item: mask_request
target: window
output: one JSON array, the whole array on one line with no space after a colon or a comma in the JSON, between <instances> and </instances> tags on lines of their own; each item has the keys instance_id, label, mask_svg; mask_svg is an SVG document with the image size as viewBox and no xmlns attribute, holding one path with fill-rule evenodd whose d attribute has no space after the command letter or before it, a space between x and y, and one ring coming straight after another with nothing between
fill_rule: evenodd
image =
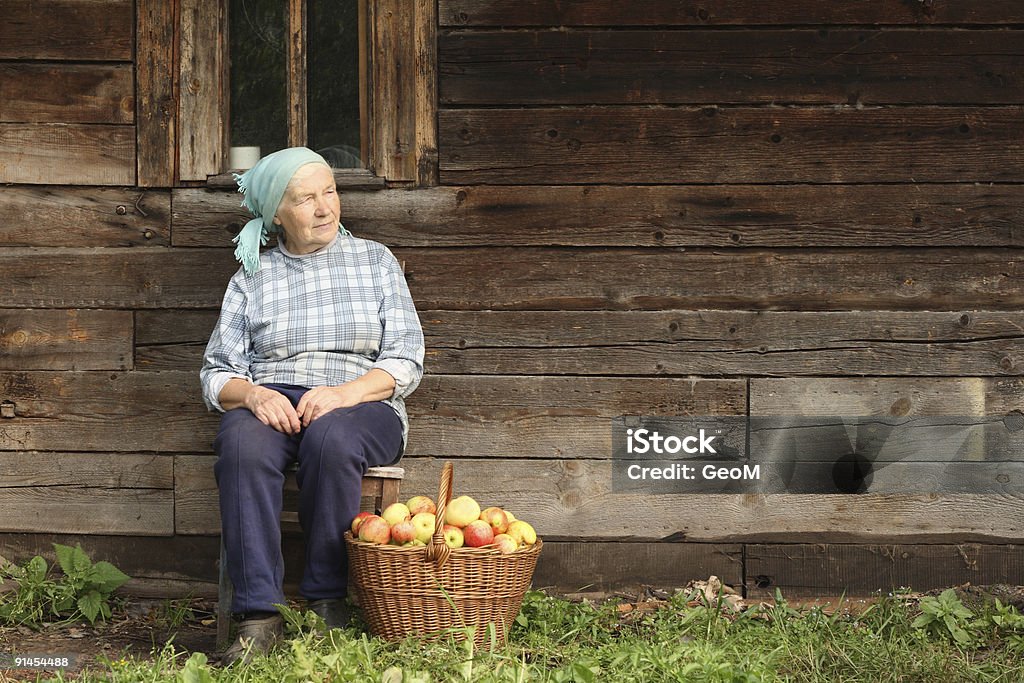
<instances>
[{"instance_id":1,"label":"window","mask_svg":"<svg viewBox=\"0 0 1024 683\"><path fill-rule=\"evenodd\" d=\"M200 182L212 187L235 187L230 175L226 173L230 146L229 11L239 0L136 0L136 183L143 187L164 187ZM386 181L394 185L432 185L437 183L436 78L437 0L353 0L358 16L359 131L358 144L362 169L338 169L335 174L341 185L379 187ZM279 85L263 84L269 102L284 102L288 144L356 145L353 128L343 135L322 122L334 118L334 110L354 105L353 97L335 94L320 83L332 75L324 76L314 55L312 68L292 70L282 97ZM289 17L280 24L297 26L300 39L308 33L302 26L322 19L317 0L277 0ZM305 51L306 41L288 41L289 51ZM351 0L323 0L322 6L333 9ZM300 116L288 116L294 106L308 109ZM326 115L315 113L320 99ZM308 139L308 125L313 127L313 139ZM326 69L336 67L329 56ZM280 137L269 145L282 146Z\"/></svg>"},{"instance_id":2,"label":"window","mask_svg":"<svg viewBox=\"0 0 1024 683\"><path fill-rule=\"evenodd\" d=\"M361 99L365 97L361 83L365 84L360 64L362 24L366 9L363 0L301 0L283 3L279 0L230 0L230 133L232 146L257 146L263 155L288 146L306 145L322 154L336 168L362 168L365 154L361 144L360 125Z\"/></svg>"}]
</instances>

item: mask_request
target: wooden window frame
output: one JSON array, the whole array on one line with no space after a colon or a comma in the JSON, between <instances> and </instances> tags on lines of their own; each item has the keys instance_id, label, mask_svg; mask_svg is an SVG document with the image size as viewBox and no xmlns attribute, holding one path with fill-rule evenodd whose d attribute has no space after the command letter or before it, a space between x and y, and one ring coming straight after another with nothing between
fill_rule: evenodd
<instances>
[{"instance_id":1,"label":"wooden window frame","mask_svg":"<svg viewBox=\"0 0 1024 683\"><path fill-rule=\"evenodd\" d=\"M229 146L228 19L227 0L174 0L171 10L163 0L138 0L140 7L137 31L140 57L140 112L139 143L157 146L139 157L138 180L140 186L178 185L201 181L210 187L235 186L230 174L225 172ZM340 184L350 188L396 186L429 186L438 184L437 139L437 0L359 0L361 154L366 168L334 170ZM289 144L306 144L305 0L288 0L288 102ZM170 72L176 77L177 108L167 108L168 92L153 97L142 91L141 84L154 82L146 75ZM159 40L173 28L178 48L171 66L161 61L170 56Z\"/></svg>"}]
</instances>

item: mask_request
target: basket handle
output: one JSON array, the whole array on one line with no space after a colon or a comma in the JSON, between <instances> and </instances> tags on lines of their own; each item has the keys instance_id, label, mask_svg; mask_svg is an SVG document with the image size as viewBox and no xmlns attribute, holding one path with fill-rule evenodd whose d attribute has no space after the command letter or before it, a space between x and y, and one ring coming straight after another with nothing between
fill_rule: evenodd
<instances>
[{"instance_id":1,"label":"basket handle","mask_svg":"<svg viewBox=\"0 0 1024 683\"><path fill-rule=\"evenodd\" d=\"M447 504L451 501L452 493L453 465L451 461L446 461L443 466L441 475L439 493L436 508L435 530L430 542L425 548L425 556L428 561L434 562L438 569L444 566L451 552L444 539L443 528Z\"/></svg>"}]
</instances>

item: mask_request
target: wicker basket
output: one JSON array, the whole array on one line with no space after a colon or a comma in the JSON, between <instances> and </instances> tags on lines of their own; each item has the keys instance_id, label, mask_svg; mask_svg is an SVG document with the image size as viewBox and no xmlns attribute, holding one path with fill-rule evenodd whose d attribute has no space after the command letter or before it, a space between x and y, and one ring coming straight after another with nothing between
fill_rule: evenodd
<instances>
[{"instance_id":1,"label":"wicker basket","mask_svg":"<svg viewBox=\"0 0 1024 683\"><path fill-rule=\"evenodd\" d=\"M448 548L443 539L442 529L446 507L452 496L452 464L446 461L442 473L437 508L435 532L429 545L406 547L371 544L354 539L349 531L345 535L349 565L349 581L372 634L391 640L414 634L432 638L443 637L450 629L468 626L475 627L474 640L478 648L490 643L488 624L493 624L498 646L504 643L507 633L519 611L524 594L528 590L542 543L539 539L535 544L504 555L494 548Z\"/></svg>"}]
</instances>

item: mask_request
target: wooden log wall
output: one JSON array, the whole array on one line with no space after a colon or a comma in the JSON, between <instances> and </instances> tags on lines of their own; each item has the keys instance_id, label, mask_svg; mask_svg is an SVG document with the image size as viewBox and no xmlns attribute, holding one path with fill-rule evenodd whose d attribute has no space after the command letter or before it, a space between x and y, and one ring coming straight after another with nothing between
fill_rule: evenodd
<instances>
[{"instance_id":1,"label":"wooden log wall","mask_svg":"<svg viewBox=\"0 0 1024 683\"><path fill-rule=\"evenodd\" d=\"M1008 426L1024 420L1024 271L1017 260L1024 242L1024 9L1016 2L866 0L858 3L651 0L640 13L630 4L585 0L438 0L438 186L343 193L343 221L355 234L382 241L403 261L427 336L427 376L409 403L412 422L405 493L433 492L443 459L456 461L456 489L529 518L549 542L536 582L565 589L650 583L678 585L713 573L758 594L865 593L902 584L924 589L959 582L1021 581L1024 516L1018 480L1000 494L838 495L644 495L611 491L611 419L623 415L849 414L1005 416ZM0 189L0 383L0 439L0 555L17 558L69 539L127 566L137 593L212 592L219 526L210 446L218 421L202 407L197 371L228 278L236 269L229 242L246 218L235 193L174 184L176 155L174 118L202 108L174 101L175 84L151 77L160 60L160 31L171 19L162 3L138 0L135 17L143 47L133 67L129 43L94 67L77 31L51 43L45 56L21 32L0 26L0 180L17 183ZM105 145L106 162L84 156L61 170L19 157L17 175L3 175L11 141L47 138L48 127L130 126L136 108L116 103L142 61L139 86L138 177L94 175L111 163L134 175L136 158ZM20 13L42 4L99 12L115 23L122 0L12 1ZM67 102L22 85L41 73L61 81ZM1020 428L1000 443L1001 453L1023 453ZM114 28L96 37L116 44Z\"/></svg>"}]
</instances>

